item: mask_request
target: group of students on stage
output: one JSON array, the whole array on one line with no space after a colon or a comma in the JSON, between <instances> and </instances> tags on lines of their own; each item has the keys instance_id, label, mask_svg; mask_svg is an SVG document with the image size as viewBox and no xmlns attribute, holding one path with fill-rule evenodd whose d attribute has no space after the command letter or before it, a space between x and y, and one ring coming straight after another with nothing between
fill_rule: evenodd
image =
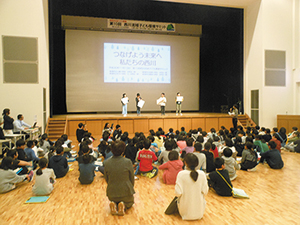
<instances>
[{"instance_id":1,"label":"group of students on stage","mask_svg":"<svg viewBox=\"0 0 300 225\"><path fill-rule=\"evenodd\" d=\"M181 96L180 92L177 92L177 95L175 99L176 107L176 115L182 115L182 113L181 106L184 99L183 96ZM161 97L158 99L157 100L157 105L160 105L161 111L161 115L165 115L165 109L167 100L165 96L165 93L161 93ZM140 93L137 93L137 95L135 99L136 103L137 113L138 117L141 113L141 108L144 106L145 102L141 97ZM123 116L127 116L127 104L129 103L129 99L125 92L123 94L121 100L122 108L122 112Z\"/></svg>"},{"instance_id":2,"label":"group of students on stage","mask_svg":"<svg viewBox=\"0 0 300 225\"><path fill-rule=\"evenodd\" d=\"M133 138L129 138L128 132L122 132L120 124L115 128L107 122L104 127L102 137L98 146L93 146L94 140L92 134L87 131L85 124L79 123L76 134L79 145L77 161L79 166L79 181L83 184L89 184L93 182L95 175L95 171L100 171L103 175L108 184L106 193L110 201L109 205L112 215L124 215L126 210L134 204L134 184L139 175L151 178L155 177L159 170L163 170L162 181L166 184L175 185L175 193L178 198L174 213L178 212L184 220L194 220L203 218L205 206L205 198L210 186L219 196L232 196L232 180L237 179L236 170L255 171L256 164L265 162L273 169L281 169L284 165L280 152L285 144L290 142L297 143L299 136L297 129L287 136L285 128L281 128L279 133L277 127L272 130L258 127L254 128L248 127L245 132L242 127L227 129L223 127L217 132L213 127L208 134L200 128L186 132L184 127L174 132L171 127L166 134L161 127L156 131L150 130L147 137L142 133L137 132ZM0 172L0 192L3 193L14 189L16 183L32 179L33 172L26 168L38 165L38 169L34 171L35 183L32 190L35 195L46 195L51 193L56 178L64 177L69 169L67 158L69 154L70 141L67 136L61 137L54 144L43 136L38 145L43 146L48 143L45 151L37 157L34 153L34 141L28 141L26 150L24 140L17 141L15 150L10 150L2 161ZM24 168L23 172L18 175L12 170L19 167ZM236 157L242 157L238 163ZM103 163L99 164L102 159Z\"/></svg>"}]
</instances>

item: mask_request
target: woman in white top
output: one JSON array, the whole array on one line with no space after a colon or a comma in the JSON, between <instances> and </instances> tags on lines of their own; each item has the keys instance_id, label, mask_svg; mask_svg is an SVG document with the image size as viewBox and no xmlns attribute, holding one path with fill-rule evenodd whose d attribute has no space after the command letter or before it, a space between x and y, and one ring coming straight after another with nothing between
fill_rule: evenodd
<instances>
[{"instance_id":1,"label":"woman in white top","mask_svg":"<svg viewBox=\"0 0 300 225\"><path fill-rule=\"evenodd\" d=\"M185 165L186 169L178 173L175 188L175 193L178 198L177 203L179 212L183 220L197 220L202 218L204 213L206 203L204 195L208 193L209 188L208 187L207 180L206 176L204 172L200 170L194 170L198 164L198 157L191 153L189 153L184 157Z\"/></svg>"},{"instance_id":2,"label":"woman in white top","mask_svg":"<svg viewBox=\"0 0 300 225\"><path fill-rule=\"evenodd\" d=\"M46 158L41 158L39 161L39 168L36 172L35 170L35 183L32 189L33 193L36 195L49 195L52 191L54 187L53 185L55 181L56 176L55 175L53 169L47 168L48 164L48 162Z\"/></svg>"}]
</instances>

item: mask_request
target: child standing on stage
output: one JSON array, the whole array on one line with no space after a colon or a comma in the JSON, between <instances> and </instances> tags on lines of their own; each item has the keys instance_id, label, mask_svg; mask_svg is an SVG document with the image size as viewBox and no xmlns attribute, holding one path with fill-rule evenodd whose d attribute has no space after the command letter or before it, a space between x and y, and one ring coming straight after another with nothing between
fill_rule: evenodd
<instances>
[{"instance_id":1,"label":"child standing on stage","mask_svg":"<svg viewBox=\"0 0 300 225\"><path fill-rule=\"evenodd\" d=\"M181 96L180 92L178 92L176 98L175 97L176 107L176 114L177 116L179 112L180 115L182 115L181 110L181 105L183 100L184 100L183 96Z\"/></svg>"},{"instance_id":2,"label":"child standing on stage","mask_svg":"<svg viewBox=\"0 0 300 225\"><path fill-rule=\"evenodd\" d=\"M141 113L140 109L141 111L141 109L138 105L139 101L142 99L139 93L137 93L136 101L137 115L139 116Z\"/></svg>"},{"instance_id":3,"label":"child standing on stage","mask_svg":"<svg viewBox=\"0 0 300 225\"><path fill-rule=\"evenodd\" d=\"M123 96L121 100L122 106L122 113L124 117L127 116L127 105L129 101L129 99L126 95L126 93L123 93Z\"/></svg>"},{"instance_id":4,"label":"child standing on stage","mask_svg":"<svg viewBox=\"0 0 300 225\"><path fill-rule=\"evenodd\" d=\"M158 99L158 103L161 107L161 115L165 115L165 108L167 100L166 101L165 93L161 93L161 97Z\"/></svg>"}]
</instances>

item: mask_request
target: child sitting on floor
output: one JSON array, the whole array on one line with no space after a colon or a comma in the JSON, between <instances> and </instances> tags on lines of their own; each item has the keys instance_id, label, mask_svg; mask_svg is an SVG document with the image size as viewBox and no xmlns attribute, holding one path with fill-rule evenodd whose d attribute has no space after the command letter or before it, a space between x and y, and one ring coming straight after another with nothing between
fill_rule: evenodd
<instances>
[{"instance_id":1,"label":"child sitting on floor","mask_svg":"<svg viewBox=\"0 0 300 225\"><path fill-rule=\"evenodd\" d=\"M179 158L179 153L176 151L166 151L169 153L168 156L169 161L160 166L159 167L160 170L164 170L163 177L163 182L166 184L175 184L177 175L182 169L183 165L183 163Z\"/></svg>"},{"instance_id":2,"label":"child sitting on floor","mask_svg":"<svg viewBox=\"0 0 300 225\"><path fill-rule=\"evenodd\" d=\"M223 151L224 156L221 157L224 159L225 165L225 169L228 170L230 179L231 181L235 179L237 176L235 171L240 169L240 166L232 156L232 150L229 148L225 148Z\"/></svg>"},{"instance_id":3,"label":"child sitting on floor","mask_svg":"<svg viewBox=\"0 0 300 225\"><path fill-rule=\"evenodd\" d=\"M16 188L16 185L14 184L19 183L25 181L26 179L30 182L32 178L33 174L32 170L29 174L30 175L22 175L18 176L14 171L10 169L13 163L13 159L10 157L4 157L1 163L0 176L0 193L4 193L12 190Z\"/></svg>"},{"instance_id":4,"label":"child sitting on floor","mask_svg":"<svg viewBox=\"0 0 300 225\"><path fill-rule=\"evenodd\" d=\"M151 144L150 140L146 139L145 141L144 139L144 149L138 152L137 160L141 161L140 162L139 165L139 169L138 173L146 174L147 177L152 178L156 176L158 172L158 170L156 167L152 166L152 163L157 160L157 158L155 154L150 150L149 149Z\"/></svg>"},{"instance_id":5,"label":"child sitting on floor","mask_svg":"<svg viewBox=\"0 0 300 225\"><path fill-rule=\"evenodd\" d=\"M197 170L204 170L202 171L206 172L206 158L205 154L201 152L202 150L202 144L200 143L195 143L194 147L194 151L193 154L197 156L198 160L198 166L194 169Z\"/></svg>"},{"instance_id":6,"label":"child sitting on floor","mask_svg":"<svg viewBox=\"0 0 300 225\"><path fill-rule=\"evenodd\" d=\"M49 168L53 168L56 178L60 178L65 176L69 170L69 168L67 160L63 155L64 153L63 146L62 148L61 146L56 148L56 153L57 155L52 156L49 161Z\"/></svg>"},{"instance_id":7,"label":"child sitting on floor","mask_svg":"<svg viewBox=\"0 0 300 225\"><path fill-rule=\"evenodd\" d=\"M39 167L37 171L35 171L35 183L32 189L33 193L36 195L49 195L52 191L54 187L53 186L56 177L55 176L53 169L47 168L48 164L48 162L46 158L41 158L39 161Z\"/></svg>"},{"instance_id":8,"label":"child sitting on floor","mask_svg":"<svg viewBox=\"0 0 300 225\"><path fill-rule=\"evenodd\" d=\"M214 154L211 152L210 151L211 147L211 143L210 142L206 142L204 145L204 150L200 152L203 153L206 157L206 172L209 173L215 170L214 158Z\"/></svg>"},{"instance_id":9,"label":"child sitting on floor","mask_svg":"<svg viewBox=\"0 0 300 225\"><path fill-rule=\"evenodd\" d=\"M89 155L89 147L86 145L82 147L83 156L78 157L76 160L78 161L80 174L79 179L80 183L83 184L90 184L93 182L95 174L94 171L95 171L95 167L94 163L96 159L93 156Z\"/></svg>"},{"instance_id":10,"label":"child sitting on floor","mask_svg":"<svg viewBox=\"0 0 300 225\"><path fill-rule=\"evenodd\" d=\"M39 159L36 155L33 149L33 148L35 145L33 141L31 140L30 139L27 143L27 148L24 149L24 151L26 155L28 160L31 161L38 162L39 160Z\"/></svg>"},{"instance_id":11,"label":"child sitting on floor","mask_svg":"<svg viewBox=\"0 0 300 225\"><path fill-rule=\"evenodd\" d=\"M251 142L247 142L245 146L245 148L242 153L242 158L240 166L241 166L241 170L250 170L256 167L257 163L257 161L258 157L256 152L255 152L253 148L253 144Z\"/></svg>"},{"instance_id":12,"label":"child sitting on floor","mask_svg":"<svg viewBox=\"0 0 300 225\"><path fill-rule=\"evenodd\" d=\"M280 152L276 149L276 144L274 141L270 141L269 144L270 150L264 153L261 153L261 157L260 162L263 163L265 159L270 167L270 168L275 169L280 169L284 166L284 162L282 160Z\"/></svg>"},{"instance_id":13,"label":"child sitting on floor","mask_svg":"<svg viewBox=\"0 0 300 225\"><path fill-rule=\"evenodd\" d=\"M225 169L224 160L223 158L217 158L216 157L215 162L216 171L213 172L209 174L209 180L208 182L210 187L211 187L215 190L218 195L223 196L232 196L232 190L228 185L228 184L232 187L233 187L230 180L228 171ZM226 183L225 181L226 179Z\"/></svg>"}]
</instances>

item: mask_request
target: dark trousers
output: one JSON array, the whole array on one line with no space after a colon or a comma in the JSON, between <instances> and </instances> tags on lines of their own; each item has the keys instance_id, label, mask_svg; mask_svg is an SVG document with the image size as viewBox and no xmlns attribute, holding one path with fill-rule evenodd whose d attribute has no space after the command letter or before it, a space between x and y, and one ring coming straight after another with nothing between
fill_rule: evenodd
<instances>
[{"instance_id":1,"label":"dark trousers","mask_svg":"<svg viewBox=\"0 0 300 225\"><path fill-rule=\"evenodd\" d=\"M236 131L237 127L237 118L232 118L232 122L235 129Z\"/></svg>"},{"instance_id":2,"label":"dark trousers","mask_svg":"<svg viewBox=\"0 0 300 225\"><path fill-rule=\"evenodd\" d=\"M165 115L165 106L161 106L161 115Z\"/></svg>"}]
</instances>

